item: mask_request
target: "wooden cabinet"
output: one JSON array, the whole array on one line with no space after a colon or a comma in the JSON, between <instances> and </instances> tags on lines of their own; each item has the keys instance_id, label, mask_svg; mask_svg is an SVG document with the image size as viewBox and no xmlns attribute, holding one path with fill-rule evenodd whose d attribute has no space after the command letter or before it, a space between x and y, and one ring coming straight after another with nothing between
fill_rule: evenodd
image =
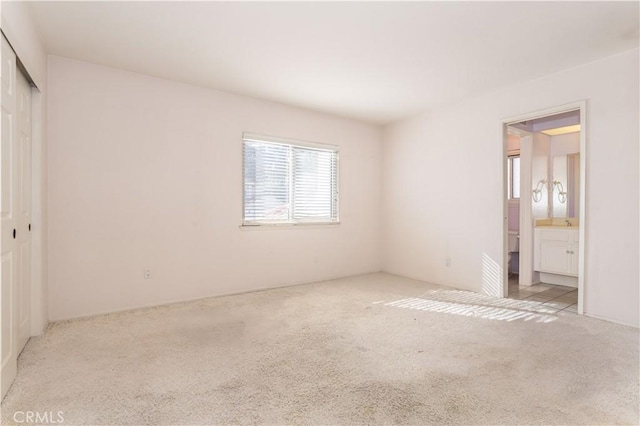
<instances>
[{"instance_id":1,"label":"wooden cabinet","mask_svg":"<svg viewBox=\"0 0 640 426\"><path fill-rule=\"evenodd\" d=\"M579 234L578 229L564 228L536 227L534 234L534 270L554 274L578 277Z\"/></svg>"}]
</instances>

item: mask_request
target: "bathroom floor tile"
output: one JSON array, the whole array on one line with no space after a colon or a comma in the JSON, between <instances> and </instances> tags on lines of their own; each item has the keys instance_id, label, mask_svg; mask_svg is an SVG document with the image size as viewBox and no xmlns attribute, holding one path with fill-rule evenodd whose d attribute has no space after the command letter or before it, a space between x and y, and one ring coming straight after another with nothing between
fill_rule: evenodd
<instances>
[{"instance_id":1,"label":"bathroom floor tile","mask_svg":"<svg viewBox=\"0 0 640 426\"><path fill-rule=\"evenodd\" d=\"M573 304L577 303L578 298L578 294L576 290L575 292L571 292L566 294L558 297L555 300L562 302L568 302L569 304Z\"/></svg>"},{"instance_id":2,"label":"bathroom floor tile","mask_svg":"<svg viewBox=\"0 0 640 426\"><path fill-rule=\"evenodd\" d=\"M570 287L558 286L554 286L552 287L548 287L543 291L551 293L565 294L570 292L574 290L574 288Z\"/></svg>"},{"instance_id":3,"label":"bathroom floor tile","mask_svg":"<svg viewBox=\"0 0 640 426\"><path fill-rule=\"evenodd\" d=\"M537 293L543 292L553 288L553 286L545 284L536 284L525 288L529 291Z\"/></svg>"},{"instance_id":4,"label":"bathroom floor tile","mask_svg":"<svg viewBox=\"0 0 640 426\"><path fill-rule=\"evenodd\" d=\"M519 286L518 281L518 275L509 277L508 298L513 299L517 306L516 308L544 314L553 314L565 316L570 315L577 315L577 306L578 290L573 287L555 285L543 283L535 284L531 286Z\"/></svg>"},{"instance_id":5,"label":"bathroom floor tile","mask_svg":"<svg viewBox=\"0 0 640 426\"><path fill-rule=\"evenodd\" d=\"M521 291L509 292L509 298L518 299L525 299L534 295L536 293L532 293L525 290L519 290Z\"/></svg>"},{"instance_id":6,"label":"bathroom floor tile","mask_svg":"<svg viewBox=\"0 0 640 426\"><path fill-rule=\"evenodd\" d=\"M549 301L553 299L553 297L548 295L546 296L539 293L526 298L527 301L538 301L536 302L544 303Z\"/></svg>"},{"instance_id":7,"label":"bathroom floor tile","mask_svg":"<svg viewBox=\"0 0 640 426\"><path fill-rule=\"evenodd\" d=\"M566 288L553 288L545 290L539 293L538 294L542 296L547 297L555 298L566 294L572 291L572 288L568 288L564 287Z\"/></svg>"},{"instance_id":8,"label":"bathroom floor tile","mask_svg":"<svg viewBox=\"0 0 640 426\"><path fill-rule=\"evenodd\" d=\"M532 308L532 311L539 313L544 313L549 314L556 313L561 310L556 308L545 305L547 304L542 304L540 305Z\"/></svg>"},{"instance_id":9,"label":"bathroom floor tile","mask_svg":"<svg viewBox=\"0 0 640 426\"><path fill-rule=\"evenodd\" d=\"M572 304L572 302L567 302L561 301L557 299L554 299L543 303L542 305L548 307L555 309L562 310L562 309L566 308Z\"/></svg>"}]
</instances>

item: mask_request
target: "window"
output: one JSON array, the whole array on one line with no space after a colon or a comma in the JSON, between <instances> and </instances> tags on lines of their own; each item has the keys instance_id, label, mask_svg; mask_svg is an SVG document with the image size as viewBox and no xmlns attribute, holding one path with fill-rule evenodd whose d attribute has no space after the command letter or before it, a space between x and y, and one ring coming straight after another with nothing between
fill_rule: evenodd
<instances>
[{"instance_id":1,"label":"window","mask_svg":"<svg viewBox=\"0 0 640 426\"><path fill-rule=\"evenodd\" d=\"M515 200L520 198L520 156L508 156L508 200Z\"/></svg>"},{"instance_id":2,"label":"window","mask_svg":"<svg viewBox=\"0 0 640 426\"><path fill-rule=\"evenodd\" d=\"M243 139L244 174L244 210L243 225L322 223L338 223L338 149L333 146L304 143L244 134Z\"/></svg>"}]
</instances>

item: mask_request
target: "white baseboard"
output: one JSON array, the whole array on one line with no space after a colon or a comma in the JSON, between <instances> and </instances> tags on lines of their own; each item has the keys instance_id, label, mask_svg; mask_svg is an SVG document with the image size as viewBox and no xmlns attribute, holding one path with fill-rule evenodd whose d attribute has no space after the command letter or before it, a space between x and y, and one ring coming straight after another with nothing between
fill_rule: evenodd
<instances>
[{"instance_id":1,"label":"white baseboard","mask_svg":"<svg viewBox=\"0 0 640 426\"><path fill-rule=\"evenodd\" d=\"M634 328L639 329L640 325L636 325L628 323L621 321L615 320L608 318L595 315L587 313L585 313L582 315L599 320L605 321L617 324Z\"/></svg>"}]
</instances>

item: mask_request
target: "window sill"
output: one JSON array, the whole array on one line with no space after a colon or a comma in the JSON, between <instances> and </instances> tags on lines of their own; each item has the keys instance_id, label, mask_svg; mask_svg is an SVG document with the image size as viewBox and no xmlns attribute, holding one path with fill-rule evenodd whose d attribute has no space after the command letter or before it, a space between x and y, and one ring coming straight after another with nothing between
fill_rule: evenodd
<instances>
[{"instance_id":1,"label":"window sill","mask_svg":"<svg viewBox=\"0 0 640 426\"><path fill-rule=\"evenodd\" d=\"M340 224L340 222L323 223L324 222L311 222L307 223L267 223L251 225L240 225L239 228L244 231L264 230L285 229L304 229L323 228L327 228L338 227Z\"/></svg>"}]
</instances>

